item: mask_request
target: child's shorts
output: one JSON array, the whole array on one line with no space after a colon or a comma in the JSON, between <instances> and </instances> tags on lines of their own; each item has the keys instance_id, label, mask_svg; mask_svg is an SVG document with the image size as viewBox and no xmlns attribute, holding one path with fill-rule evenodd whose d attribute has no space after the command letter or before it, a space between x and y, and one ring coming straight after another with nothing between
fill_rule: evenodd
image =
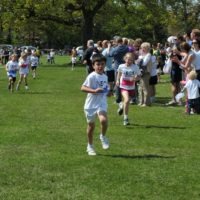
<instances>
[{"instance_id":1,"label":"child's shorts","mask_svg":"<svg viewBox=\"0 0 200 200\"><path fill-rule=\"evenodd\" d=\"M72 64L76 64L76 57L72 57L71 62L72 60Z\"/></svg>"},{"instance_id":2,"label":"child's shorts","mask_svg":"<svg viewBox=\"0 0 200 200\"><path fill-rule=\"evenodd\" d=\"M121 88L121 93L125 91L127 91L130 97L136 96L135 95L135 90L128 90Z\"/></svg>"},{"instance_id":3,"label":"child's shorts","mask_svg":"<svg viewBox=\"0 0 200 200\"><path fill-rule=\"evenodd\" d=\"M85 114L87 122L88 123L90 123L95 122L97 115L98 115L102 112L103 113L107 113L107 109L105 108L100 108L96 109L84 109Z\"/></svg>"},{"instance_id":4,"label":"child's shorts","mask_svg":"<svg viewBox=\"0 0 200 200\"><path fill-rule=\"evenodd\" d=\"M34 70L38 67L36 66L31 66L31 69Z\"/></svg>"}]
</instances>

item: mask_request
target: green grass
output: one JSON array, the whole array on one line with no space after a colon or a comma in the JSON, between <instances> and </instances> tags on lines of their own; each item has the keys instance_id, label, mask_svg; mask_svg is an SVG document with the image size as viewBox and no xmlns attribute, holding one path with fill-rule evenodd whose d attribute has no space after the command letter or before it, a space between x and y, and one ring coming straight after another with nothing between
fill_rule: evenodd
<instances>
[{"instance_id":1,"label":"green grass","mask_svg":"<svg viewBox=\"0 0 200 200\"><path fill-rule=\"evenodd\" d=\"M44 57L42 61L43 65L38 70L39 76L35 81L29 75L29 82L30 90L26 92L22 86L20 91L10 94L7 90L7 79L5 70L0 69L0 110L1 114L0 127L0 199L5 200L80 200L101 200L105 199L122 200L196 200L200 199L200 147L199 143L200 139L199 128L200 120L199 116L185 116L183 107L165 107L164 104L170 99L170 86L167 75L161 77L166 81L157 85L158 103L148 108L140 108L134 104L130 106L130 119L133 124L126 128L122 124L122 118L116 114L117 107L112 96L108 99L109 107L109 123L108 136L112 147L108 151L102 150L98 137L99 128L97 123L94 141L98 155L92 158L86 154L86 122L83 111L83 107L86 95L79 90L85 78L85 68L80 65L73 72L67 63L69 59L63 56L56 58L56 65L47 65Z\"/></svg>"}]
</instances>

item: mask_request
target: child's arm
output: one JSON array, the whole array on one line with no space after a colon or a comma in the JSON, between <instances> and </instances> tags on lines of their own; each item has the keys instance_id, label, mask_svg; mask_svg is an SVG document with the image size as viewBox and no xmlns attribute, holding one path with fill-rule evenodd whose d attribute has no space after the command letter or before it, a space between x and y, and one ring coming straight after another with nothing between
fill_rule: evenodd
<instances>
[{"instance_id":1,"label":"child's arm","mask_svg":"<svg viewBox=\"0 0 200 200\"><path fill-rule=\"evenodd\" d=\"M186 89L186 84L181 90L182 94Z\"/></svg>"},{"instance_id":2,"label":"child's arm","mask_svg":"<svg viewBox=\"0 0 200 200\"><path fill-rule=\"evenodd\" d=\"M134 78L134 81L138 81L142 78L141 77L140 75L136 75Z\"/></svg>"},{"instance_id":3,"label":"child's arm","mask_svg":"<svg viewBox=\"0 0 200 200\"><path fill-rule=\"evenodd\" d=\"M120 84L120 79L122 74L119 70L118 72L116 82L116 86L119 86Z\"/></svg>"},{"instance_id":4,"label":"child's arm","mask_svg":"<svg viewBox=\"0 0 200 200\"><path fill-rule=\"evenodd\" d=\"M95 94L103 92L103 89L101 88L93 89L83 85L82 84L81 91L89 93Z\"/></svg>"},{"instance_id":5,"label":"child's arm","mask_svg":"<svg viewBox=\"0 0 200 200\"><path fill-rule=\"evenodd\" d=\"M8 62L5 66L5 70L8 71L9 71L8 66Z\"/></svg>"}]
</instances>

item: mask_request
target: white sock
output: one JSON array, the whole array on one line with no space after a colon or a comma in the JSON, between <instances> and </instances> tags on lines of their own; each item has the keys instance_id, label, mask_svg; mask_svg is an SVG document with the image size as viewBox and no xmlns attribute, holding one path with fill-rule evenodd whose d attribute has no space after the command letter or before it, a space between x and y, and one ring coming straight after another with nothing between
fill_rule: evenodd
<instances>
[{"instance_id":1,"label":"white sock","mask_svg":"<svg viewBox=\"0 0 200 200\"><path fill-rule=\"evenodd\" d=\"M100 138L104 138L105 137L101 132L100 134Z\"/></svg>"},{"instance_id":2,"label":"white sock","mask_svg":"<svg viewBox=\"0 0 200 200\"><path fill-rule=\"evenodd\" d=\"M124 120L127 120L128 119L128 115L124 115Z\"/></svg>"},{"instance_id":3,"label":"white sock","mask_svg":"<svg viewBox=\"0 0 200 200\"><path fill-rule=\"evenodd\" d=\"M124 108L123 107L123 102L121 102L118 104L120 109Z\"/></svg>"},{"instance_id":4,"label":"white sock","mask_svg":"<svg viewBox=\"0 0 200 200\"><path fill-rule=\"evenodd\" d=\"M93 148L93 145L92 145L88 143L87 147L89 148Z\"/></svg>"}]
</instances>

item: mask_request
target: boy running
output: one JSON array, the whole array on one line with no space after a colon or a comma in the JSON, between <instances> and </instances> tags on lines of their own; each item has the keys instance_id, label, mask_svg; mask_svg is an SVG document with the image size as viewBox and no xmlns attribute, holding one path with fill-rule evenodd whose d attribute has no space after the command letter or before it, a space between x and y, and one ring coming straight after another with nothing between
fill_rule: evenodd
<instances>
[{"instance_id":1,"label":"boy running","mask_svg":"<svg viewBox=\"0 0 200 200\"><path fill-rule=\"evenodd\" d=\"M106 75L105 76L104 71L106 60L106 58L100 54L95 54L92 59L92 63L94 70L93 72L88 75L86 79L81 88L81 91L88 92L87 97L85 102L84 109L88 125L87 126L87 132L88 142L87 149L88 155L96 155L96 153L93 146L93 137L95 126L95 122L96 116L98 116L100 123L101 128L100 139L102 144L102 148L104 149L108 149L109 147L109 143L106 137L105 136L107 129L108 125L107 112L107 105L108 83L108 79Z\"/></svg>"}]
</instances>

